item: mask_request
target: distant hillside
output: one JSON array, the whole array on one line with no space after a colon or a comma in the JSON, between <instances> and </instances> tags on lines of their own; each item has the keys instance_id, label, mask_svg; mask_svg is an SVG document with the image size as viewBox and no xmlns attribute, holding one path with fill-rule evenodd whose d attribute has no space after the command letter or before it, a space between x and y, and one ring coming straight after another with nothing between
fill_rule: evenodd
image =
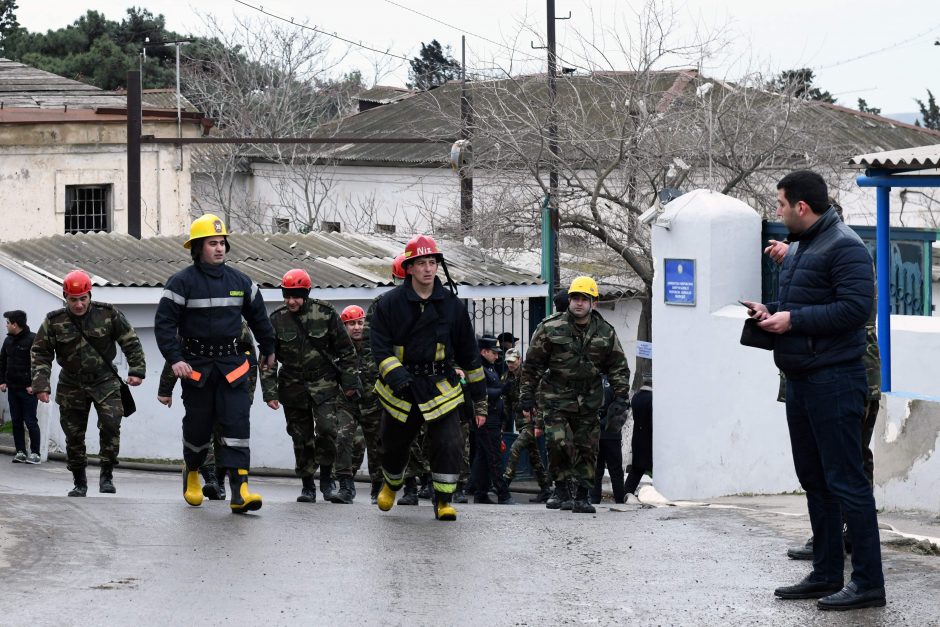
<instances>
[{"instance_id":1,"label":"distant hillside","mask_svg":"<svg viewBox=\"0 0 940 627\"><path fill-rule=\"evenodd\" d=\"M886 113L880 114L885 117L909 124L914 124L919 118L919 112L906 112L902 113Z\"/></svg>"}]
</instances>

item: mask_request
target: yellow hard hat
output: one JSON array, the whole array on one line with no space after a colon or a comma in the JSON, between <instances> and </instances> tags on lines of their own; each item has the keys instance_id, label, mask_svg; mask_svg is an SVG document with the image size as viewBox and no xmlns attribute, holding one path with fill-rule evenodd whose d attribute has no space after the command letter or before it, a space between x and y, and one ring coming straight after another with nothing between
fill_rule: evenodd
<instances>
[{"instance_id":1,"label":"yellow hard hat","mask_svg":"<svg viewBox=\"0 0 940 627\"><path fill-rule=\"evenodd\" d=\"M190 229L190 234L189 239L183 244L183 248L190 249L193 241L198 239L215 236L229 236L224 223L218 216L211 214L205 214L192 222Z\"/></svg>"},{"instance_id":2,"label":"yellow hard hat","mask_svg":"<svg viewBox=\"0 0 940 627\"><path fill-rule=\"evenodd\" d=\"M579 276L573 280L568 290L568 294L578 293L588 295L595 299L599 297L599 292L596 282L591 277L585 276Z\"/></svg>"}]
</instances>

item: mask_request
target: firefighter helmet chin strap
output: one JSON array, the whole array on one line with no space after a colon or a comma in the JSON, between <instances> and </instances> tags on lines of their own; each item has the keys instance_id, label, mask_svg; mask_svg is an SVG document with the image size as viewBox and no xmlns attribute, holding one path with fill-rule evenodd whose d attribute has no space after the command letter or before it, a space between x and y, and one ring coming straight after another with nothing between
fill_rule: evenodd
<instances>
[{"instance_id":1,"label":"firefighter helmet chin strap","mask_svg":"<svg viewBox=\"0 0 940 627\"><path fill-rule=\"evenodd\" d=\"M455 296L458 295L458 289L457 285L450 276L449 271L447 264L442 255L440 259L440 264L443 268L447 281L446 281L448 288Z\"/></svg>"}]
</instances>

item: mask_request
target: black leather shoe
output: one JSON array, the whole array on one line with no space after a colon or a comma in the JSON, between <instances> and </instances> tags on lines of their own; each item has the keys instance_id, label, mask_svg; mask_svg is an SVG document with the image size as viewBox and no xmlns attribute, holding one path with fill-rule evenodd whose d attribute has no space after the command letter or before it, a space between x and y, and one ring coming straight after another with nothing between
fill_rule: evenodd
<instances>
[{"instance_id":1,"label":"black leather shoe","mask_svg":"<svg viewBox=\"0 0 940 627\"><path fill-rule=\"evenodd\" d=\"M494 501L490 499L488 494L481 495L474 495L474 504L494 504Z\"/></svg>"},{"instance_id":2,"label":"black leather shoe","mask_svg":"<svg viewBox=\"0 0 940 627\"><path fill-rule=\"evenodd\" d=\"M787 549L787 555L790 559L799 560L811 560L814 558L813 549L813 537L811 536L803 546L791 547Z\"/></svg>"},{"instance_id":3,"label":"black leather shoe","mask_svg":"<svg viewBox=\"0 0 940 627\"><path fill-rule=\"evenodd\" d=\"M884 607L886 603L885 590L883 586L862 592L859 592L855 582L850 581L844 588L834 594L821 598L817 602L817 608L821 610L833 610L840 611L872 607Z\"/></svg>"},{"instance_id":4,"label":"black leather shoe","mask_svg":"<svg viewBox=\"0 0 940 627\"><path fill-rule=\"evenodd\" d=\"M798 583L790 586L782 586L775 589L774 594L776 597L784 599L809 599L826 597L835 593L842 589L842 582L821 582L811 580L810 574Z\"/></svg>"}]
</instances>

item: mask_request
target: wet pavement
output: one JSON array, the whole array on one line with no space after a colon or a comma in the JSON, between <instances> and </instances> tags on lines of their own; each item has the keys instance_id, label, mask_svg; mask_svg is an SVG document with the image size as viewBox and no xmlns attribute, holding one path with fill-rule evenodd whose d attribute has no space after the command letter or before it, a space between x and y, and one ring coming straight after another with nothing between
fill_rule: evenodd
<instances>
[{"instance_id":1,"label":"wet pavement","mask_svg":"<svg viewBox=\"0 0 940 627\"><path fill-rule=\"evenodd\" d=\"M428 502L381 513L368 503L368 487L362 483L354 505L296 503L297 479L262 477L251 480L252 489L264 495L264 507L254 515L233 516L225 502L207 502L197 509L184 504L179 474L115 470L116 496L97 493L98 469L89 468L89 498L66 498L72 478L62 463L50 462L35 466L9 464L10 457L0 454L0 625L200 624L457 625L940 625L940 559L884 546L888 607L843 613L819 612L812 601L775 600L772 588L800 580L809 564L786 559L785 549L806 539L808 524L801 496L733 497L687 506L600 505L596 516L553 511L528 503L528 495L517 495L520 506L458 505L457 523L436 522ZM901 521L924 535L940 536L940 522L928 515L907 514Z\"/></svg>"}]
</instances>

